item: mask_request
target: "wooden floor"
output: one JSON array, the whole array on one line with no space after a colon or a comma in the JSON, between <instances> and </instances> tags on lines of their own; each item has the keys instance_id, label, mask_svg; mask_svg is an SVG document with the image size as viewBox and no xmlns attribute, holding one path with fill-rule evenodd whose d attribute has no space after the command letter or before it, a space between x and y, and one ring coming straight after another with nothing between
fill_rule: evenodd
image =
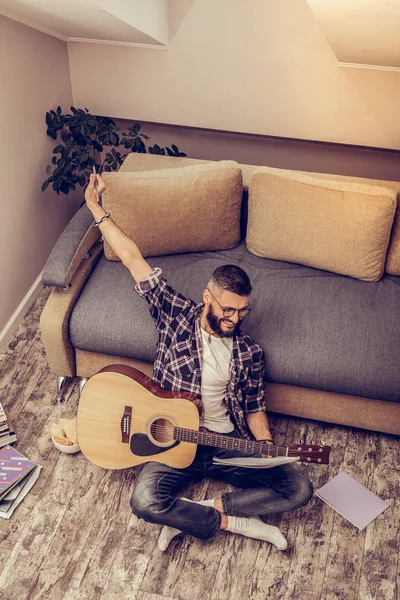
<instances>
[{"instance_id":1,"label":"wooden floor","mask_svg":"<svg viewBox=\"0 0 400 600\"><path fill-rule=\"evenodd\" d=\"M333 447L330 466L301 465L316 489L343 469L391 504L390 508L361 533L316 497L306 506L293 512L276 516L268 522L279 526L288 539L288 550L281 552L271 545L225 532L219 532L211 542L202 542L188 536L176 537L165 554L158 550L157 543L160 527L137 519L130 511L129 500L139 470L107 471L90 464L81 454L63 455L52 445L49 435L51 424L61 416L72 417L77 413L78 381L71 382L64 405L55 405L55 377L49 370L39 331L39 316L49 293L46 288L34 304L5 352L0 357L1 401L10 411L18 439L18 449L43 467L39 480L9 521L0 519L0 599L5 600L45 599L60 600L113 599L146 600L249 599L256 600L397 600L399 587L399 536L400 480L399 441L392 436L276 415L270 416L276 443L325 442ZM228 487L219 482L206 480L188 489L191 498L215 497Z\"/></svg>"}]
</instances>

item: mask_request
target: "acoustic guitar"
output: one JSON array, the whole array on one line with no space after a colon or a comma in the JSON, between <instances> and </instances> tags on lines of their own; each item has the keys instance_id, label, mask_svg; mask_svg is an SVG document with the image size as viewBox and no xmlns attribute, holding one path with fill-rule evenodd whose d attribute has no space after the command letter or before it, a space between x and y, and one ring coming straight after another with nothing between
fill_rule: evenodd
<instances>
[{"instance_id":1,"label":"acoustic guitar","mask_svg":"<svg viewBox=\"0 0 400 600\"><path fill-rule=\"evenodd\" d=\"M199 430L199 426L202 404L198 397L190 393L172 392L165 390L139 370L123 365L112 365L106 367L87 381L83 388L79 402L77 417L77 432L79 444L82 452L88 460L101 467L109 469L123 469L151 461L156 461L177 468L186 468L193 462L198 444L238 451L246 454L261 453L274 456L297 457L301 462L329 464L330 446L306 445L280 446Z\"/></svg>"}]
</instances>

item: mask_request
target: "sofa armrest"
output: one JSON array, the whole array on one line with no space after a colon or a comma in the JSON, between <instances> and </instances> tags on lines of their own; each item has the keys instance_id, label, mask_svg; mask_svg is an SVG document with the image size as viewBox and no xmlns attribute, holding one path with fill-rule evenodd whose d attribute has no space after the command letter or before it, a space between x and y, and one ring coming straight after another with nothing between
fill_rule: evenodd
<instances>
[{"instance_id":1,"label":"sofa armrest","mask_svg":"<svg viewBox=\"0 0 400 600\"><path fill-rule=\"evenodd\" d=\"M53 288L42 311L40 319L40 328L42 341L44 345L50 370L57 375L75 377L75 350L71 343L69 333L69 322L72 311L86 283L102 254L103 245L99 242L94 245L89 257L79 265L68 289Z\"/></svg>"},{"instance_id":2,"label":"sofa armrest","mask_svg":"<svg viewBox=\"0 0 400 600\"><path fill-rule=\"evenodd\" d=\"M71 283L73 277L80 264L95 242L100 239L101 233L98 228L93 226L93 217L85 203L73 217L61 235L53 249L43 271L42 282L44 286L54 286L60 288L68 287Z\"/></svg>"}]
</instances>

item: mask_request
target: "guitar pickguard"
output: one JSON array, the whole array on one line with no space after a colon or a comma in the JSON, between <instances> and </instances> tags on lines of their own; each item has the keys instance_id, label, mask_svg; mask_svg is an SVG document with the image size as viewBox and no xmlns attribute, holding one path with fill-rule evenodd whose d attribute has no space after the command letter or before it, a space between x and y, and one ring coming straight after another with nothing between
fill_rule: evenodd
<instances>
[{"instance_id":1,"label":"guitar pickguard","mask_svg":"<svg viewBox=\"0 0 400 600\"><path fill-rule=\"evenodd\" d=\"M179 440L175 440L171 445L167 447L163 446L163 447L158 446L151 441L146 434L140 433L136 433L131 436L130 445L130 449L133 454L137 456L149 456L159 454L167 451L173 448L179 444Z\"/></svg>"}]
</instances>

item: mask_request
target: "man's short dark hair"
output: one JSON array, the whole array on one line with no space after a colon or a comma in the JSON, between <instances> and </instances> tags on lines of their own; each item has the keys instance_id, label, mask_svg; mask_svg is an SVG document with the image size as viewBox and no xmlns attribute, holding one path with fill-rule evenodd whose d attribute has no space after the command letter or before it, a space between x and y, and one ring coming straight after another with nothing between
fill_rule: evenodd
<instances>
[{"instance_id":1,"label":"man's short dark hair","mask_svg":"<svg viewBox=\"0 0 400 600\"><path fill-rule=\"evenodd\" d=\"M250 295L252 288L249 277L243 269L235 265L224 265L219 267L213 272L208 285L211 286L213 285L220 288L236 294L240 296L245 296Z\"/></svg>"}]
</instances>

